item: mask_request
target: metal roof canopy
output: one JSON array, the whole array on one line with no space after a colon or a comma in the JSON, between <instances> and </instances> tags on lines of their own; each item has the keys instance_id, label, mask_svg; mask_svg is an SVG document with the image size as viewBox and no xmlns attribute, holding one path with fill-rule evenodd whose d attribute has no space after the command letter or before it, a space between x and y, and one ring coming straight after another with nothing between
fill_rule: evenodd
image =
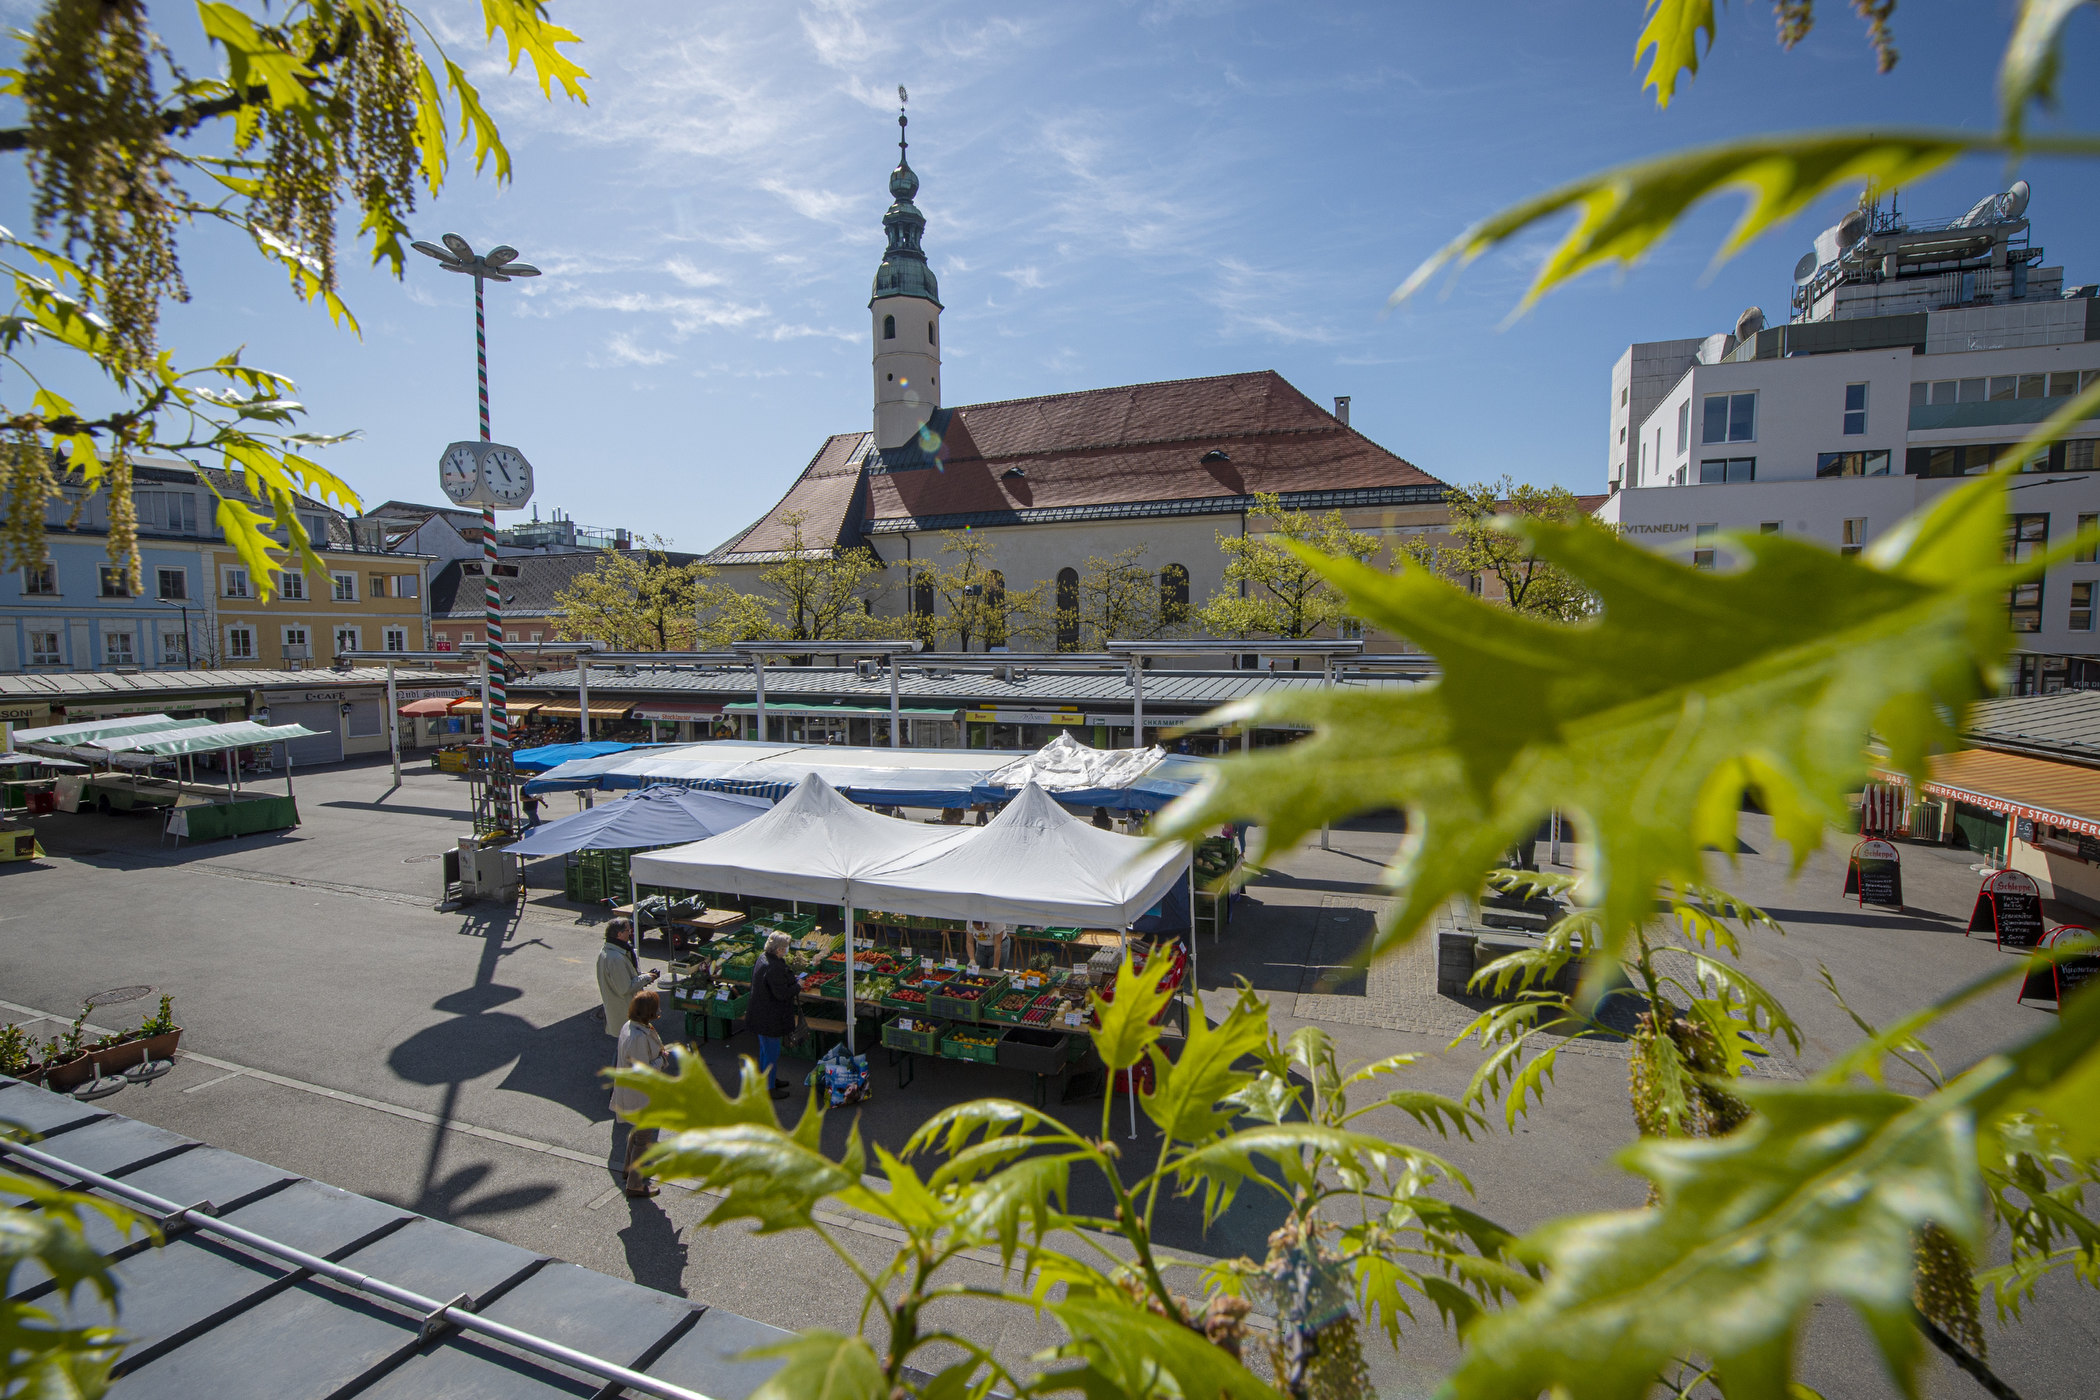
<instances>
[{"instance_id":1,"label":"metal roof canopy","mask_svg":"<svg viewBox=\"0 0 2100 1400\"><path fill-rule=\"evenodd\" d=\"M765 688L766 656L770 654L791 655L872 655L886 658L889 683L889 739L891 749L901 748L902 717L898 687L897 656L919 652L924 648L918 639L877 639L858 644L859 651L835 643L748 641L732 643L732 651L750 658L755 681L755 721L760 741L768 738Z\"/></svg>"}]
</instances>

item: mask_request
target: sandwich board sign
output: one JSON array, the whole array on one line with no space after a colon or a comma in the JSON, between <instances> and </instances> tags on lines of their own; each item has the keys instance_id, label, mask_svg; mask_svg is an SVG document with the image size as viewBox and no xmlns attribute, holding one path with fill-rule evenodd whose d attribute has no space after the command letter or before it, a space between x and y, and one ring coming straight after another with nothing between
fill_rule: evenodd
<instances>
[{"instance_id":1,"label":"sandwich board sign","mask_svg":"<svg viewBox=\"0 0 2100 1400\"><path fill-rule=\"evenodd\" d=\"M1900 909L1903 905L1900 858L1897 848L1890 841L1871 839L1856 843L1850 856L1844 894L1857 896L1862 906L1871 904Z\"/></svg>"},{"instance_id":2,"label":"sandwich board sign","mask_svg":"<svg viewBox=\"0 0 2100 1400\"><path fill-rule=\"evenodd\" d=\"M2044 925L2038 882L2024 873L2014 870L2002 870L1991 873L1983 880L1967 926L1967 933L1985 932L1993 935L1999 947L2023 949L2037 947L2043 935Z\"/></svg>"},{"instance_id":3,"label":"sandwich board sign","mask_svg":"<svg viewBox=\"0 0 2100 1400\"><path fill-rule=\"evenodd\" d=\"M2039 942L2038 948L2056 955L2051 963L2037 958L2024 980L2016 1000L2055 999L2060 1010L2066 998L2092 982L2100 981L2100 938L2090 930L2075 926L2061 925L2051 929Z\"/></svg>"}]
</instances>

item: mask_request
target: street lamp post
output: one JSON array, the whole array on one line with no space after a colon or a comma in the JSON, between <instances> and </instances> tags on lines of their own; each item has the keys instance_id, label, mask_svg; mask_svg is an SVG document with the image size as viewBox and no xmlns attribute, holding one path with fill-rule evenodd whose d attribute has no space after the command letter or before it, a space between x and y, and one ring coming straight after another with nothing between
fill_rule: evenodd
<instances>
[{"instance_id":1,"label":"street lamp post","mask_svg":"<svg viewBox=\"0 0 2100 1400\"><path fill-rule=\"evenodd\" d=\"M438 261L445 270L473 277L480 441L491 442L484 304L484 281L507 282L515 278L540 276L540 269L517 261L519 251L505 244L494 247L485 255L477 254L464 238L450 232L442 236L442 246L415 240L411 246ZM484 716L484 736L490 744L509 747L507 696L508 667L501 622L501 595L496 563L494 503L485 500L482 505L485 635L488 648L488 712Z\"/></svg>"},{"instance_id":2,"label":"street lamp post","mask_svg":"<svg viewBox=\"0 0 2100 1400\"><path fill-rule=\"evenodd\" d=\"M187 618L187 600L175 600L160 598L153 600L162 605L179 607L181 613L183 632L183 669L193 669L192 644L189 624Z\"/></svg>"}]
</instances>

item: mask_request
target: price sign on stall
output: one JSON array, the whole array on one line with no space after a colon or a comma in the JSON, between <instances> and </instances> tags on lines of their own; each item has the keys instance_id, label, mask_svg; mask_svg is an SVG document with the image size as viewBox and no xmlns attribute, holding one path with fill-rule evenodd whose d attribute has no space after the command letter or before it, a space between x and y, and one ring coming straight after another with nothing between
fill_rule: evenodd
<instances>
[{"instance_id":1,"label":"price sign on stall","mask_svg":"<svg viewBox=\"0 0 2100 1400\"><path fill-rule=\"evenodd\" d=\"M1992 873L1983 880L1967 928L1968 933L1991 932L2000 948L2033 948L2041 941L2044 926L2039 887L2033 878L2020 871L2005 870Z\"/></svg>"},{"instance_id":2,"label":"price sign on stall","mask_svg":"<svg viewBox=\"0 0 2100 1400\"><path fill-rule=\"evenodd\" d=\"M1892 843L1877 838L1856 843L1849 861L1844 894L1857 896L1862 906L1869 904L1901 909L1903 898L1899 852Z\"/></svg>"}]
</instances>

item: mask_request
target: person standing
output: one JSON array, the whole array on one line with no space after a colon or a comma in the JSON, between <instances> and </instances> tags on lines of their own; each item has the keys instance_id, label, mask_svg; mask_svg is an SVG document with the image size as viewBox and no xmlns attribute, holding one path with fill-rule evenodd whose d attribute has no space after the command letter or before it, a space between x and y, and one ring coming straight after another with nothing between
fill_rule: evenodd
<instances>
[{"instance_id":1,"label":"person standing","mask_svg":"<svg viewBox=\"0 0 2100 1400\"><path fill-rule=\"evenodd\" d=\"M543 800L538 794L528 793L523 798L528 830L540 826Z\"/></svg>"},{"instance_id":2,"label":"person standing","mask_svg":"<svg viewBox=\"0 0 2100 1400\"><path fill-rule=\"evenodd\" d=\"M663 1070L669 1069L668 1058L654 1025L661 1009L657 992L646 988L635 993L628 1004L624 1026L620 1028L616 1056L616 1068L648 1067ZM641 1157L657 1138L657 1129L630 1126L624 1161L624 1183L627 1197L643 1198L660 1194L646 1175L637 1169ZM647 1106L648 1098L642 1091L616 1083L612 1093L612 1107L616 1114L628 1114Z\"/></svg>"},{"instance_id":3,"label":"person standing","mask_svg":"<svg viewBox=\"0 0 2100 1400\"><path fill-rule=\"evenodd\" d=\"M631 999L638 993L650 987L657 977L657 971L640 974L633 946L633 920L621 916L607 924L604 943L596 962L596 976L601 995L606 1033L612 1037L620 1036Z\"/></svg>"},{"instance_id":4,"label":"person standing","mask_svg":"<svg viewBox=\"0 0 2100 1400\"><path fill-rule=\"evenodd\" d=\"M746 1024L759 1037L759 1066L774 1099L787 1099L791 1090L773 1077L773 1070L780 1057L783 1038L794 1031L798 1008L798 980L786 962L791 939L785 931L769 934L763 951L754 968Z\"/></svg>"}]
</instances>

